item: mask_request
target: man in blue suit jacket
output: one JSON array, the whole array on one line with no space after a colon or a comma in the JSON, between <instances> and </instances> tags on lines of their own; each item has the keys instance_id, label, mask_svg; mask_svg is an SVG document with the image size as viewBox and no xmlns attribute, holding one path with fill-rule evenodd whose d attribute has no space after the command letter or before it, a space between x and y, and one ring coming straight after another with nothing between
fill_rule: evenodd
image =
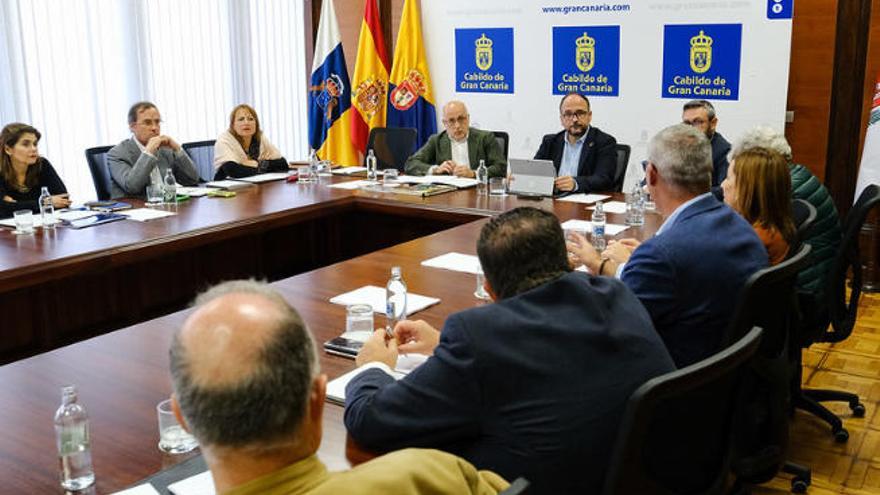
<instances>
[{"instance_id":1,"label":"man in blue suit jacket","mask_svg":"<svg viewBox=\"0 0 880 495\"><path fill-rule=\"evenodd\" d=\"M751 226L738 214L715 198L710 192L712 169L711 148L705 135L695 128L680 124L665 129L651 140L646 171L647 185L659 212L667 218L654 237L640 244L632 238L611 243L606 251L599 255L582 236L575 235L577 242L569 243L569 250L594 273L602 275L617 275L636 295L648 310L655 326L678 366L682 367L707 357L720 350L726 329L735 309L740 292L749 276L768 265L767 252Z\"/></svg>"},{"instance_id":2,"label":"man in blue suit jacket","mask_svg":"<svg viewBox=\"0 0 880 495\"><path fill-rule=\"evenodd\" d=\"M633 391L648 379L673 370L673 363L652 326L648 314L631 292L619 281L570 271L559 220L550 213L533 208L519 208L493 218L481 231L477 251L486 276L486 289L497 302L450 315L441 334L423 322L403 321L395 327L396 340L385 341L384 331L375 333L358 355L358 364L369 368L354 378L346 388L345 424L354 440L362 447L379 452L413 446L432 447L460 455L481 469L490 469L511 480L523 476L532 483L529 494L599 492L626 402ZM389 374L400 352L434 353L425 363L398 382Z\"/></svg>"}]
</instances>

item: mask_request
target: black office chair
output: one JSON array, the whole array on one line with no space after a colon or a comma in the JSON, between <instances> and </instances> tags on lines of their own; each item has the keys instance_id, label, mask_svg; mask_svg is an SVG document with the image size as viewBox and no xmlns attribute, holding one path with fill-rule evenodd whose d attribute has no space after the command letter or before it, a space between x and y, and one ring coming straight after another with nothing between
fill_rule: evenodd
<instances>
[{"instance_id":1,"label":"black office chair","mask_svg":"<svg viewBox=\"0 0 880 495\"><path fill-rule=\"evenodd\" d=\"M796 252L800 245L805 240L816 220L817 216L817 210L812 204L802 199L794 199L792 202L792 210L793 218L796 229L796 243L790 249L790 253Z\"/></svg>"},{"instance_id":2,"label":"black office chair","mask_svg":"<svg viewBox=\"0 0 880 495\"><path fill-rule=\"evenodd\" d=\"M214 180L215 170L213 163L214 157L214 150L215 140L207 140L203 141L191 142L182 144L182 147L194 162L200 178L201 182L208 182Z\"/></svg>"},{"instance_id":3,"label":"black office chair","mask_svg":"<svg viewBox=\"0 0 880 495\"><path fill-rule=\"evenodd\" d=\"M747 486L764 483L774 478L779 471L793 474L792 492L803 493L811 482L811 468L786 461L792 408L791 381L798 373L799 363L791 357L791 339L798 312L797 297L795 289L798 273L810 263L811 245L803 244L792 256L777 265L758 271L748 279L742 291L727 333L726 342L734 342L755 325L765 330L760 348L744 377L742 408L737 415L732 470L739 484Z\"/></svg>"},{"instance_id":4,"label":"black office chair","mask_svg":"<svg viewBox=\"0 0 880 495\"><path fill-rule=\"evenodd\" d=\"M733 423L740 397L743 371L758 349L763 331L756 327L731 346L708 358L681 369L649 380L633 393L626 406L602 491L603 495L644 494L672 495L676 494L705 495L726 493L731 457Z\"/></svg>"},{"instance_id":5,"label":"black office chair","mask_svg":"<svg viewBox=\"0 0 880 495\"><path fill-rule=\"evenodd\" d=\"M509 136L507 132L501 131L492 131L498 144L502 151L504 159L506 160L508 159L509 145Z\"/></svg>"},{"instance_id":6,"label":"black office chair","mask_svg":"<svg viewBox=\"0 0 880 495\"><path fill-rule=\"evenodd\" d=\"M798 337L802 347L821 342L835 343L847 339L852 332L857 316L862 283L862 263L859 247L859 235L868 213L880 203L880 187L871 184L863 192L848 214L844 223L844 235L829 273L823 301L810 294L801 294L801 317L798 327ZM841 419L819 402L838 401L847 402L854 417L864 417L865 409L858 396L850 392L819 389L802 389L800 375L794 382L794 406L806 411L829 423L836 442L846 442L850 436L843 426ZM847 299L847 273L851 273L850 293ZM797 358L799 364L802 356L798 351Z\"/></svg>"},{"instance_id":7,"label":"black office chair","mask_svg":"<svg viewBox=\"0 0 880 495\"><path fill-rule=\"evenodd\" d=\"M111 199L112 183L112 178L107 163L107 154L113 146L98 146L86 150L85 154L97 196L98 199L104 201Z\"/></svg>"},{"instance_id":8,"label":"black office chair","mask_svg":"<svg viewBox=\"0 0 880 495\"><path fill-rule=\"evenodd\" d=\"M375 127L370 132L368 140L367 149L373 149L377 162L377 168L381 170L394 168L403 173L406 160L415 152L418 135L415 128L397 128Z\"/></svg>"},{"instance_id":9,"label":"black office chair","mask_svg":"<svg viewBox=\"0 0 880 495\"><path fill-rule=\"evenodd\" d=\"M629 145L617 143L615 147L616 151L616 166L613 185L612 186L612 191L617 192L623 192L623 187L631 151L631 149Z\"/></svg>"}]
</instances>

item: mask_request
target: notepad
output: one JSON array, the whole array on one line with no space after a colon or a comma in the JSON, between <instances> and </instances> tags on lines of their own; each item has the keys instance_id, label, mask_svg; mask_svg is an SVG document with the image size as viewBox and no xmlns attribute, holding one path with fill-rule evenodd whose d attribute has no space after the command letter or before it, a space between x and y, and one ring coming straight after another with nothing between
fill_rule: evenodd
<instances>
[{"instance_id":1,"label":"notepad","mask_svg":"<svg viewBox=\"0 0 880 495\"><path fill-rule=\"evenodd\" d=\"M468 255L455 252L451 252L423 261L420 265L431 267L472 274L476 275L481 272L481 265L479 259L476 255Z\"/></svg>"},{"instance_id":2,"label":"notepad","mask_svg":"<svg viewBox=\"0 0 880 495\"><path fill-rule=\"evenodd\" d=\"M612 202L603 203L603 211L607 213L624 214L626 213L626 203L618 201L610 201ZM587 208L589 210L595 209L595 205Z\"/></svg>"},{"instance_id":3,"label":"notepad","mask_svg":"<svg viewBox=\"0 0 880 495\"><path fill-rule=\"evenodd\" d=\"M607 195L578 193L580 194L573 194L558 198L557 197L557 201L561 201L583 203L587 204L594 203L598 201L603 201L611 197Z\"/></svg>"},{"instance_id":4,"label":"notepad","mask_svg":"<svg viewBox=\"0 0 880 495\"><path fill-rule=\"evenodd\" d=\"M360 367L349 372L328 382L326 388L326 397L327 401L341 405L345 405L345 391L346 387L350 381L361 373L371 368ZM397 364L393 372L393 377L397 380L402 378L422 364L430 357L422 354L399 354Z\"/></svg>"},{"instance_id":5,"label":"notepad","mask_svg":"<svg viewBox=\"0 0 880 495\"><path fill-rule=\"evenodd\" d=\"M330 303L346 306L354 304L369 304L375 313L385 314L386 298L385 289L377 286L366 286L349 292L338 295L330 299ZM407 315L411 315L428 307L439 303L441 299L424 296L412 293L407 293Z\"/></svg>"},{"instance_id":6,"label":"notepad","mask_svg":"<svg viewBox=\"0 0 880 495\"><path fill-rule=\"evenodd\" d=\"M583 220L571 219L561 224L562 230L577 230L587 232L592 232L592 225L590 221ZM605 234L608 236L614 236L629 228L627 225L606 223L605 230Z\"/></svg>"},{"instance_id":7,"label":"notepad","mask_svg":"<svg viewBox=\"0 0 880 495\"><path fill-rule=\"evenodd\" d=\"M352 166L348 167L342 167L331 170L331 173L335 175L350 175L358 173L367 171L366 167L356 166Z\"/></svg>"},{"instance_id":8,"label":"notepad","mask_svg":"<svg viewBox=\"0 0 880 495\"><path fill-rule=\"evenodd\" d=\"M213 181L206 183L206 186L216 188L231 190L243 189L255 185L248 182L246 182L235 180L221 180L219 181Z\"/></svg>"},{"instance_id":9,"label":"notepad","mask_svg":"<svg viewBox=\"0 0 880 495\"><path fill-rule=\"evenodd\" d=\"M214 188L206 187L196 187L178 186L176 189L176 193L179 195L186 195L192 197L199 197L204 196L215 190Z\"/></svg>"},{"instance_id":10,"label":"notepad","mask_svg":"<svg viewBox=\"0 0 880 495\"><path fill-rule=\"evenodd\" d=\"M146 483L137 486L126 489L121 491L115 492L110 495L160 495L150 483Z\"/></svg>"},{"instance_id":11,"label":"notepad","mask_svg":"<svg viewBox=\"0 0 880 495\"><path fill-rule=\"evenodd\" d=\"M363 180L356 180L327 186L331 188L352 190L360 188L364 186L370 185L374 185L377 183L375 181Z\"/></svg>"},{"instance_id":12,"label":"notepad","mask_svg":"<svg viewBox=\"0 0 880 495\"><path fill-rule=\"evenodd\" d=\"M119 214L127 217L131 220L134 220L144 222L175 215L176 213L168 211L152 209L153 208L138 208L119 212Z\"/></svg>"},{"instance_id":13,"label":"notepad","mask_svg":"<svg viewBox=\"0 0 880 495\"><path fill-rule=\"evenodd\" d=\"M478 183L477 179L440 175L419 176L405 175L400 175L397 180L400 182L419 184L440 184L452 186L461 189L472 187L475 187Z\"/></svg>"},{"instance_id":14,"label":"notepad","mask_svg":"<svg viewBox=\"0 0 880 495\"><path fill-rule=\"evenodd\" d=\"M287 172L274 172L272 173L265 173L252 176L248 177L243 177L234 180L247 182L256 184L261 183L286 179L290 174Z\"/></svg>"},{"instance_id":15,"label":"notepad","mask_svg":"<svg viewBox=\"0 0 880 495\"><path fill-rule=\"evenodd\" d=\"M190 477L169 485L168 490L175 495L216 495L213 479L210 471L206 471L197 475Z\"/></svg>"}]
</instances>

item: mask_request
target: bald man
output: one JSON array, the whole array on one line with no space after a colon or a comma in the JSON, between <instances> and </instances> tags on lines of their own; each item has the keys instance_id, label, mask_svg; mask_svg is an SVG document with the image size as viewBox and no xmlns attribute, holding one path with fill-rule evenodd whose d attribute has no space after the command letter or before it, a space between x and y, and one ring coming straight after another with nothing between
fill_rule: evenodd
<instances>
[{"instance_id":1,"label":"bald man","mask_svg":"<svg viewBox=\"0 0 880 495\"><path fill-rule=\"evenodd\" d=\"M408 159L405 166L406 173L410 175L454 175L460 177L474 178L481 159L485 161L490 177L503 177L506 173L506 160L500 147L492 132L484 131L470 127L469 114L464 103L460 101L450 101L443 108L443 123L445 128L443 132L431 136L424 146Z\"/></svg>"},{"instance_id":2,"label":"bald man","mask_svg":"<svg viewBox=\"0 0 880 495\"><path fill-rule=\"evenodd\" d=\"M314 342L298 313L284 299L265 284L251 281L237 281L220 284L199 297L196 302L197 308L174 337L170 351L171 372L174 386L172 405L179 421L198 439L206 462L211 471L217 494L408 494L445 493L495 494L509 485L497 474L478 470L460 458L434 450L408 449L382 456L348 471L329 473L316 455L322 436L322 420L327 377L319 372Z\"/></svg>"}]
</instances>

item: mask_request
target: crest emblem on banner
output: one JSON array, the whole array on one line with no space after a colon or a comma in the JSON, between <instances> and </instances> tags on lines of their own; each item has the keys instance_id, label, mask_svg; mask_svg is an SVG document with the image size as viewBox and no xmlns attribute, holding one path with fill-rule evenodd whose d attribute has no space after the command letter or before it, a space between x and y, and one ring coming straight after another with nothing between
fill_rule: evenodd
<instances>
[{"instance_id":1,"label":"crest emblem on banner","mask_svg":"<svg viewBox=\"0 0 880 495\"><path fill-rule=\"evenodd\" d=\"M331 74L322 84L315 86L311 86L310 90L316 92L321 92L316 96L316 101L319 107L325 110L325 126L330 127L333 111L336 107L340 96L345 90L345 86L340 76L332 72Z\"/></svg>"},{"instance_id":2,"label":"crest emblem on banner","mask_svg":"<svg viewBox=\"0 0 880 495\"><path fill-rule=\"evenodd\" d=\"M367 120L371 119L379 109L379 106L384 103L384 100L387 89L384 81L371 78L367 78L354 89L356 105Z\"/></svg>"},{"instance_id":3,"label":"crest emblem on banner","mask_svg":"<svg viewBox=\"0 0 880 495\"><path fill-rule=\"evenodd\" d=\"M586 72L590 71L595 66L595 39L588 36L585 31L583 35L576 40L577 49L576 50L576 60L577 66L581 71Z\"/></svg>"},{"instance_id":4,"label":"crest emblem on banner","mask_svg":"<svg viewBox=\"0 0 880 495\"><path fill-rule=\"evenodd\" d=\"M706 72L711 68L712 60L712 49L713 39L707 35L705 35L703 30L700 30L699 35L692 37L690 41L691 46L690 51L690 67L696 73L701 74Z\"/></svg>"},{"instance_id":5,"label":"crest emblem on banner","mask_svg":"<svg viewBox=\"0 0 880 495\"><path fill-rule=\"evenodd\" d=\"M411 69L406 77L390 94L390 102L393 107L400 111L405 111L412 107L421 95L427 90L423 75L416 69Z\"/></svg>"},{"instance_id":6,"label":"crest emblem on banner","mask_svg":"<svg viewBox=\"0 0 880 495\"><path fill-rule=\"evenodd\" d=\"M493 41L483 33L481 37L475 41L475 53L476 65L480 70L485 71L491 68L493 61L493 48L492 50Z\"/></svg>"}]
</instances>

